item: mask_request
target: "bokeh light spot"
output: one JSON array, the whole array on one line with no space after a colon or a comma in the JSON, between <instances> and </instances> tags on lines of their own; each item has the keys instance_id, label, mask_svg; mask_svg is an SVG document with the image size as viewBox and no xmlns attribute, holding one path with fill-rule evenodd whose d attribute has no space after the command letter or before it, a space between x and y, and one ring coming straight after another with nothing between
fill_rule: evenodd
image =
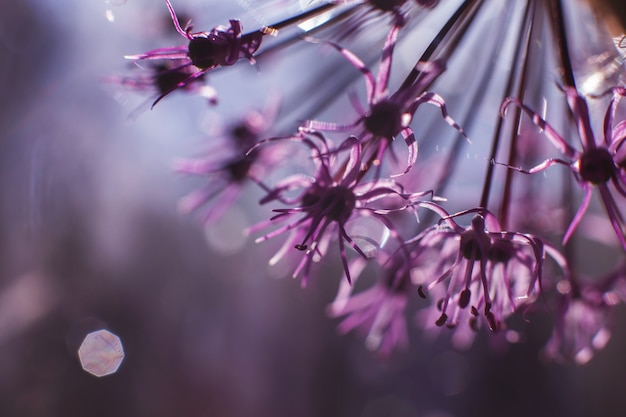
<instances>
[{"instance_id":1,"label":"bokeh light spot","mask_svg":"<svg viewBox=\"0 0 626 417\"><path fill-rule=\"evenodd\" d=\"M100 377L115 373L118 369L124 357L124 352L121 340L118 336L106 330L98 330L87 335L79 348L78 353L82 368L86 371L95 376Z\"/></svg>"}]
</instances>

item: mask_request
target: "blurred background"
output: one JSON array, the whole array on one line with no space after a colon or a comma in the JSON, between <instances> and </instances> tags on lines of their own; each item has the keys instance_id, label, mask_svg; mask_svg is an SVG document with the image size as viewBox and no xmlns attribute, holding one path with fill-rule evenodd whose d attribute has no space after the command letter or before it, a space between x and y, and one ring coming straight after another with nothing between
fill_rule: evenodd
<instances>
[{"instance_id":1,"label":"blurred background","mask_svg":"<svg viewBox=\"0 0 626 417\"><path fill-rule=\"evenodd\" d=\"M204 231L197 218L178 215L176 201L197 185L171 173L172 159L193 154L203 142L203 134L218 116L199 99L174 93L150 112L143 96L134 95L102 81L102 77L129 69L122 56L180 42L162 1L24 0L0 3L0 321L0 417L197 416L206 417L347 416L369 417L562 416L622 415L626 385L626 324L623 308L619 309L620 322L609 345L585 366L562 366L540 360L540 350L550 335L550 315L534 317L522 342L494 351L484 333L467 353L454 351L447 340L426 341L413 329L410 349L383 360L367 350L358 334L338 335L335 320L327 318L326 307L333 297L338 278L336 270L322 271L329 278L302 290L298 280L276 279L261 267L276 247L259 245L225 231L257 220L245 204L238 204L218 225ZM121 338L126 356L117 373L99 379L82 370L77 351L84 337L97 329L107 329ZM197 29L225 22L228 17L244 15L242 2L178 1L180 15L193 11ZM248 104L255 97L233 95L224 99L226 112ZM246 67L233 78L256 72Z\"/></svg>"}]
</instances>

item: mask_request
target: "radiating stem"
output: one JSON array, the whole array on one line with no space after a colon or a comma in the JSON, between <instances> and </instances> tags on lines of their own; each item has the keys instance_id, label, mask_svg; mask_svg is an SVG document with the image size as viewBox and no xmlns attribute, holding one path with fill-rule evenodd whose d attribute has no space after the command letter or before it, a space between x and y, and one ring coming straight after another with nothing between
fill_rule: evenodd
<instances>
[{"instance_id":1,"label":"radiating stem","mask_svg":"<svg viewBox=\"0 0 626 417\"><path fill-rule=\"evenodd\" d=\"M534 17L536 10L536 5L534 0L528 0L524 14L523 22L516 47L517 52L515 56L505 92L505 96L511 95L515 86L516 71L520 59L523 59L523 63L515 97L521 98L524 92L529 61L528 58L532 37ZM513 170L508 169L506 173L504 190L500 210L500 220L502 227L506 228L508 220L508 212L511 196L511 187ZM510 166L514 164L516 153L516 145L517 131L521 114L520 110L516 108L511 131L508 164ZM481 207L487 207L489 196L493 172L495 165L491 162L488 167L481 199ZM498 124L492 147L490 157L490 161L494 161L497 155L503 122L503 118L499 117Z\"/></svg>"},{"instance_id":2,"label":"radiating stem","mask_svg":"<svg viewBox=\"0 0 626 417\"><path fill-rule=\"evenodd\" d=\"M271 52L281 51L286 47L302 41L302 33L295 33L286 38L282 38L278 41L273 43L268 47L266 47L254 56L258 61L273 53ZM335 25L353 15L355 11L361 4L357 4L350 8L339 12L330 19L318 25L314 28L307 31L306 33L308 37L330 25ZM261 29L262 33L263 29Z\"/></svg>"},{"instance_id":3,"label":"radiating stem","mask_svg":"<svg viewBox=\"0 0 626 417\"><path fill-rule=\"evenodd\" d=\"M562 0L551 0L550 7L551 18L554 32L559 52L559 56L564 85L576 88L575 78L573 73L568 44L563 9Z\"/></svg>"},{"instance_id":4,"label":"radiating stem","mask_svg":"<svg viewBox=\"0 0 626 417\"><path fill-rule=\"evenodd\" d=\"M418 62L426 62L433 58L436 52L440 52L440 46L446 41L445 45L445 50L442 56L448 58L457 45L472 19L475 15L479 7L475 7L481 4L483 0L466 0L448 20L439 32L434 38L420 58ZM404 81L400 89L407 89L414 83L421 73L418 64L412 70ZM453 29L459 29L459 30L452 39L448 38ZM463 24L460 29L458 27Z\"/></svg>"},{"instance_id":5,"label":"radiating stem","mask_svg":"<svg viewBox=\"0 0 626 417\"><path fill-rule=\"evenodd\" d=\"M514 4L509 1L506 5L508 12L503 14L500 18L493 20L500 24L491 31L496 43L493 48L489 48L490 53L487 57L483 57L485 62L494 62L501 51L510 23L512 13L510 11ZM458 166L455 160L461 147L467 143L464 141L456 140L451 148L446 159L442 164L446 169L439 175L439 179L436 181L438 194L443 194L453 176L454 171ZM460 124L466 131L470 131L474 123L479 121L477 117L474 117L474 109L480 106L487 95L483 94L472 94L476 98L460 118ZM490 84L494 81L494 77L490 71L481 71L481 75L480 79L472 81L476 86L473 91L480 92L488 90ZM490 3L483 3L487 8Z\"/></svg>"},{"instance_id":6,"label":"radiating stem","mask_svg":"<svg viewBox=\"0 0 626 417\"><path fill-rule=\"evenodd\" d=\"M499 117L492 141L488 165L479 206L487 208L493 178L493 174L495 166L494 162L498 151L502 134L502 129L504 122L503 118ZM515 49L517 52L514 56L511 71L509 75L504 93L503 100L512 94L514 89L516 76L517 74L515 70L519 62L520 56L526 56L527 52L522 53L520 52L524 37L524 33L528 31L530 2L533 0L529 0L527 3L523 21L517 41Z\"/></svg>"},{"instance_id":7,"label":"radiating stem","mask_svg":"<svg viewBox=\"0 0 626 417\"><path fill-rule=\"evenodd\" d=\"M255 32L260 32L264 34L269 34L276 35L278 31L284 28L308 19L315 17L328 11L338 6L339 4L327 3L310 10L297 15L293 16L289 18L271 25L266 26Z\"/></svg>"}]
</instances>

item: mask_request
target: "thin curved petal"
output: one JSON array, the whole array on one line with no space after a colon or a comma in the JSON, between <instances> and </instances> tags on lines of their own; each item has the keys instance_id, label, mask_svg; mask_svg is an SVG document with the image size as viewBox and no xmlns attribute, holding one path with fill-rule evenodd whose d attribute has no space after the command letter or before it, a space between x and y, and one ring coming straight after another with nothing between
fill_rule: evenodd
<instances>
[{"instance_id":1,"label":"thin curved petal","mask_svg":"<svg viewBox=\"0 0 626 417\"><path fill-rule=\"evenodd\" d=\"M506 98L501 107L501 115L504 117L506 113L506 109L512 104L518 107L526 113L531 119L534 124L541 129L542 129L547 137L556 148L567 157L573 160L578 159L579 155L579 152L568 144L556 131L553 127L549 124L538 114L525 105L519 100L512 97Z\"/></svg>"},{"instance_id":2,"label":"thin curved petal","mask_svg":"<svg viewBox=\"0 0 626 417\"><path fill-rule=\"evenodd\" d=\"M581 222L582 218L586 212L590 203L592 195L592 187L588 184L584 184L583 186L585 193L583 200L580 206L568 228L563 238L562 243L565 245L569 240L571 236Z\"/></svg>"}]
</instances>

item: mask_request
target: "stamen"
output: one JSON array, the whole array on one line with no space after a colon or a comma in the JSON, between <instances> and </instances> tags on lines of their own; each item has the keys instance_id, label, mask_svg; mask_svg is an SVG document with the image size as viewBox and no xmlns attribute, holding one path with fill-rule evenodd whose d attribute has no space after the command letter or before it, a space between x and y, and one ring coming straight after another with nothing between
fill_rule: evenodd
<instances>
[{"instance_id":1,"label":"stamen","mask_svg":"<svg viewBox=\"0 0 626 417\"><path fill-rule=\"evenodd\" d=\"M422 285L420 285L417 290L418 294L421 298L425 299L427 298Z\"/></svg>"},{"instance_id":2,"label":"stamen","mask_svg":"<svg viewBox=\"0 0 626 417\"><path fill-rule=\"evenodd\" d=\"M459 300L458 304L460 308L465 308L468 306L470 299L471 295L471 291L470 290L466 288L460 293Z\"/></svg>"}]
</instances>

